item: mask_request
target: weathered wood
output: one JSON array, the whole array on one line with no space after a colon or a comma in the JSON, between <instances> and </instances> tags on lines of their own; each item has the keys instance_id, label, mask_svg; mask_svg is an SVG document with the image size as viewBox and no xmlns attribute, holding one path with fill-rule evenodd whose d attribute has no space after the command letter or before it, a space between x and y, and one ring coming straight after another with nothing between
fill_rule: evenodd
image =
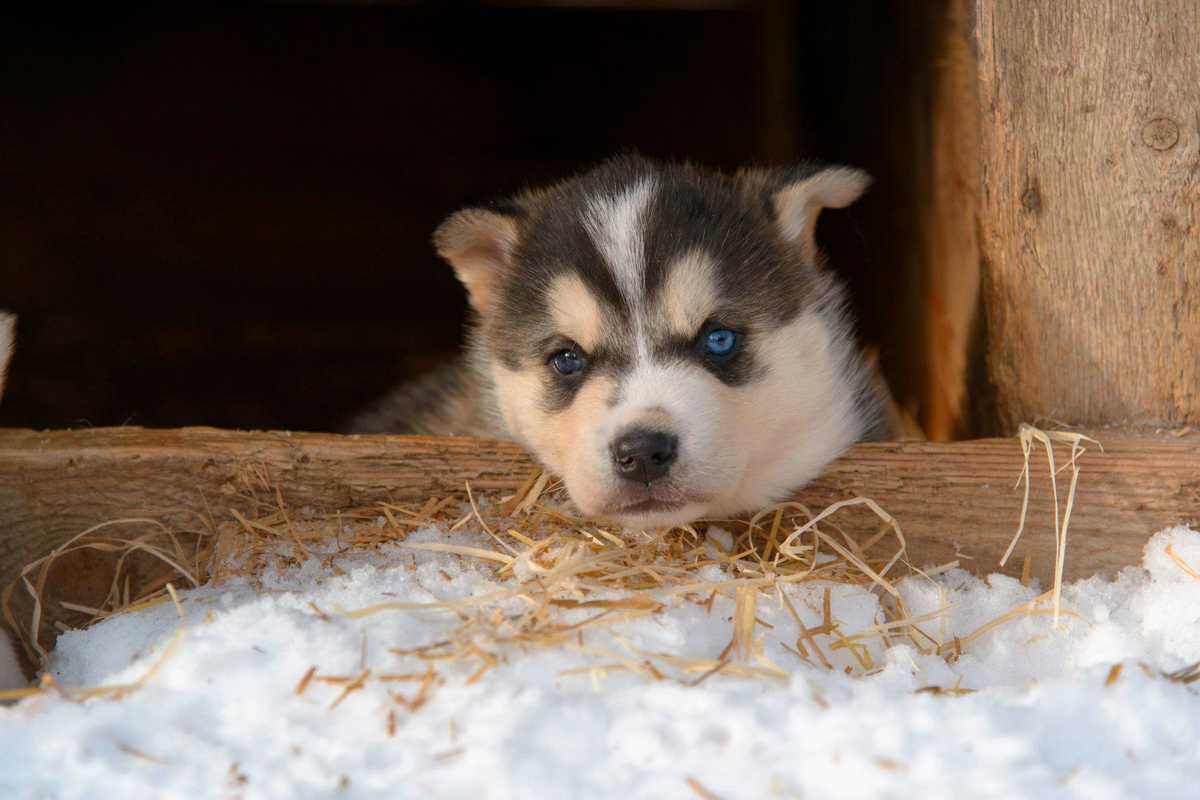
<instances>
[{"instance_id":1,"label":"weathered wood","mask_svg":"<svg viewBox=\"0 0 1200 800\"><path fill-rule=\"evenodd\" d=\"M188 509L227 519L230 507L245 510L244 488L264 472L281 489L286 503L331 511L383 500L422 501L432 495L461 492L466 481L477 491L512 491L529 475L534 466L520 448L510 443L473 439L230 431L204 428L165 430L111 428L71 431L0 430L0 580L9 581L20 568L87 527L108 520L140 515L169 516ZM945 443L910 442L859 444L798 497L816 509L852 495L871 496L897 517L905 532L914 564L941 562L960 552L972 558L963 564L979 572L991 572L1017 526L1021 495L1012 488L1022 466L1021 448L1014 438ZM1138 562L1145 539L1162 526L1200 519L1200 436L1110 434L1099 435L1106 449L1084 454L1067 571L1072 576L1112 571ZM1053 558L1052 515L1044 457L1035 451L1033 495L1028 530L1017 554L1031 553L1037 575L1048 576Z\"/></svg>"},{"instance_id":2,"label":"weathered wood","mask_svg":"<svg viewBox=\"0 0 1200 800\"><path fill-rule=\"evenodd\" d=\"M936 55L931 68L930 152L928 206L925 225L926 257L924 267L922 318L926 329L930 381L921 407L920 421L928 439L939 441L962 437L968 428L964 405L968 374L968 358L978 335L977 318L980 280L977 220L979 196L979 118L976 65L970 44L973 26L967 0L945 0L933 22L937 26ZM929 10L930 4L913 4Z\"/></svg>"},{"instance_id":3,"label":"weathered wood","mask_svg":"<svg viewBox=\"0 0 1200 800\"><path fill-rule=\"evenodd\" d=\"M1200 421L1200 170L1197 166L1200 141L1200 4L1190 0L976 0L978 60L982 111L983 200L980 215L989 344L988 365L1002 423L1010 430L1020 421L1046 416L1081 425L1116 423L1193 424Z\"/></svg>"},{"instance_id":4,"label":"weathered wood","mask_svg":"<svg viewBox=\"0 0 1200 800\"><path fill-rule=\"evenodd\" d=\"M278 486L287 505L331 512L385 500L422 502L432 495L461 494L467 481L477 493L514 491L530 474L534 464L512 443L470 439L227 431L205 428L158 430L126 428L41 432L0 428L0 585L7 585L20 569L86 528L110 520L149 516L196 530L196 512L218 521L231 519L233 510L255 512L249 490ZM814 510L851 496L871 496L897 517L907 537L910 560L919 566L961 558L963 566L980 574L993 571L1017 524L1021 497L1012 487L1024 461L1015 438L949 443L907 442L860 445L831 466L827 474L797 495ZM1105 435L1106 452L1089 451L1084 458L1066 571L1071 578L1138 564L1145 539L1161 527L1200 518L1200 436ZM113 576L113 556L87 549L59 559L47 577L53 599L45 609L38 635L43 647L52 647L57 621L73 626L87 618L58 604L64 599L89 608L103 603ZM1015 573L1029 554L1036 575L1046 581L1053 565L1053 516L1043 455L1035 453L1033 490L1027 532L1006 572ZM156 561L126 563L134 595L162 573ZM849 532L864 538L877 528L877 519L865 517L836 520ZM19 619L29 621L32 605L21 591L13 604Z\"/></svg>"}]
</instances>

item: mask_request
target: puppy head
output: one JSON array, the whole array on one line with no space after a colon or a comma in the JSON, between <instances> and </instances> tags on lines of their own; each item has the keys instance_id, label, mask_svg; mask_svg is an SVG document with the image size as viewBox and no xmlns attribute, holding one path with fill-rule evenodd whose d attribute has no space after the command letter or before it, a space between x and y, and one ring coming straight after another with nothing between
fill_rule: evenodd
<instances>
[{"instance_id":1,"label":"puppy head","mask_svg":"<svg viewBox=\"0 0 1200 800\"><path fill-rule=\"evenodd\" d=\"M501 206L458 212L439 228L434 242L466 287L479 321L474 346L493 382L498 408L511 434L562 479L583 513L610 518L632 527L657 527L760 507L813 478L860 435L869 421L861 369L844 320L840 290L821 267L813 232L821 209L849 205L867 186L866 174L846 168L746 172L732 177L625 156L544 191L529 193Z\"/></svg>"}]
</instances>

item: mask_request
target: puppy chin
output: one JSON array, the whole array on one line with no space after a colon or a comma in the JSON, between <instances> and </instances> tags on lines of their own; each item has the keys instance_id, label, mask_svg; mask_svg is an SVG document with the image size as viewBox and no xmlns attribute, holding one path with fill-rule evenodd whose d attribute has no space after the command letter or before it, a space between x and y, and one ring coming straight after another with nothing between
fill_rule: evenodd
<instances>
[{"instance_id":1,"label":"puppy chin","mask_svg":"<svg viewBox=\"0 0 1200 800\"><path fill-rule=\"evenodd\" d=\"M702 517L711 509L712 497L671 483L657 484L645 488L628 485L608 486L598 492L575 491L568 479L567 488L576 505L585 516L610 522L630 530L674 527L692 522Z\"/></svg>"},{"instance_id":2,"label":"puppy chin","mask_svg":"<svg viewBox=\"0 0 1200 800\"><path fill-rule=\"evenodd\" d=\"M772 505L780 499L787 496L784 492L779 498L770 493L758 489L751 491L741 491L715 499L709 506L708 512L711 518L726 518L759 511Z\"/></svg>"},{"instance_id":3,"label":"puppy chin","mask_svg":"<svg viewBox=\"0 0 1200 800\"><path fill-rule=\"evenodd\" d=\"M613 521L628 530L641 530L669 528L691 523L704 516L707 511L707 503L692 502L679 505L665 505L649 508L645 511L637 510L625 510L602 515L606 519Z\"/></svg>"}]
</instances>

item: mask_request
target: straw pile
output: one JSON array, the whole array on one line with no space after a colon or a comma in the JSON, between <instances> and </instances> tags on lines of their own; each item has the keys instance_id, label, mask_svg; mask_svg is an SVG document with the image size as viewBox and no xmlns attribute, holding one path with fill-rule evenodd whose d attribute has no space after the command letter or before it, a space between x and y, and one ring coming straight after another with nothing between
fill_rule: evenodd
<instances>
[{"instance_id":1,"label":"straw pile","mask_svg":"<svg viewBox=\"0 0 1200 800\"><path fill-rule=\"evenodd\" d=\"M326 514L287 507L267 476L249 469L240 510L200 517L187 529L150 519L117 520L86 530L44 558L28 565L2 596L8 622L21 633L30 656L43 661L47 654L35 638L46 604L56 602L46 580L57 557L86 548L119 554L107 599L97 607L67 606L85 617L83 624L173 601L176 586L197 586L319 559L329 572L338 574L337 557L386 545L448 554L493 568L503 588L483 595L426 604L383 603L343 613L350 617L438 608L460 620L446 640L397 654L418 658L428 669L404 675L321 676L312 670L296 684L300 694L314 681L343 686L343 698L370 680L415 682L417 691L405 701L411 711L423 704L435 680L434 663L449 661L469 663L473 683L497 665L509 648L572 647L589 654L594 665L578 670L596 676L613 670L695 685L717 674L783 680L790 674L763 656L756 607L762 602L780 603L799 626L793 654L814 665L830 668L829 651L846 649L863 676L879 670L866 643L873 640L888 646L903 641L922 653L954 659L975 639L1003 622L1029 615L1060 614L1059 598L1068 527L1084 437L1022 428L1027 480L1032 442L1044 443L1055 475L1052 440L1070 443L1073 474L1064 515L1054 521L1060 547L1054 588L962 638L940 641L925 625L945 610L917 617L909 613L895 583L912 574L931 576L958 566L956 561L921 571L907 561L902 525L869 497L850 498L816 512L798 503L783 503L746 519L710 521L662 531L620 532L574 515L561 487L547 473L535 473L510 497L477 497L468 484L460 496L432 497L419 506L387 503ZM710 606L719 595L733 600L735 611L727 647L704 660L674 654L592 648L584 632L653 614L678 601ZM826 587L821 624L807 627L782 588L805 581L861 585L878 595L884 618L869 628L849 632L835 619ZM467 527L478 531L477 544L408 540L415 531L434 528L451 533ZM158 576L133 589L125 566L133 555L159 564ZM874 515L874 533L856 540L838 522L851 515ZM67 690L45 682L39 691L63 691L78 697L119 696L136 686ZM25 592L34 602L30 619L15 620L10 606L14 591Z\"/></svg>"}]
</instances>

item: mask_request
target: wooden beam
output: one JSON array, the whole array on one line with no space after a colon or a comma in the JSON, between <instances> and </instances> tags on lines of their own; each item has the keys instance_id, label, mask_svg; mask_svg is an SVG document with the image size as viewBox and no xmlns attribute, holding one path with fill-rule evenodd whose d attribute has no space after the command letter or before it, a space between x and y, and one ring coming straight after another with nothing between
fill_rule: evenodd
<instances>
[{"instance_id":1,"label":"wooden beam","mask_svg":"<svg viewBox=\"0 0 1200 800\"><path fill-rule=\"evenodd\" d=\"M462 491L466 481L478 492L514 491L535 468L523 451L513 443L463 438L364 436L278 432L242 432L203 428L156 430L128 427L69 431L0 430L0 580L7 584L20 568L93 524L133 516L174 517L199 512L227 520L233 507L245 512L244 488L264 474L281 489L287 504L332 511L384 500L411 501ZM860 444L796 496L815 509L857 494L872 497L900 520L915 564L939 563L963 553L966 567L980 573L991 572L1016 528L1022 496L1013 487L1024 463L1017 439L988 439L949 443L905 442ZM1106 450L1085 453L1071 530L1067 575L1077 577L1138 564L1145 539L1161 527L1200 519L1200 434L1172 435L1097 433ZM1035 574L1047 578L1053 561L1053 514L1044 455L1035 450L1028 529L1016 554L1032 554Z\"/></svg>"},{"instance_id":2,"label":"wooden beam","mask_svg":"<svg viewBox=\"0 0 1200 800\"><path fill-rule=\"evenodd\" d=\"M1200 4L1192 0L976 0L976 38L981 109L982 201L980 223L988 333L988 367L1002 427L1011 432L1020 421L1047 417L1078 425L1131 424L1179 425L1200 423L1200 172L1196 167L1200 140L1195 88L1200 85Z\"/></svg>"}]
</instances>

